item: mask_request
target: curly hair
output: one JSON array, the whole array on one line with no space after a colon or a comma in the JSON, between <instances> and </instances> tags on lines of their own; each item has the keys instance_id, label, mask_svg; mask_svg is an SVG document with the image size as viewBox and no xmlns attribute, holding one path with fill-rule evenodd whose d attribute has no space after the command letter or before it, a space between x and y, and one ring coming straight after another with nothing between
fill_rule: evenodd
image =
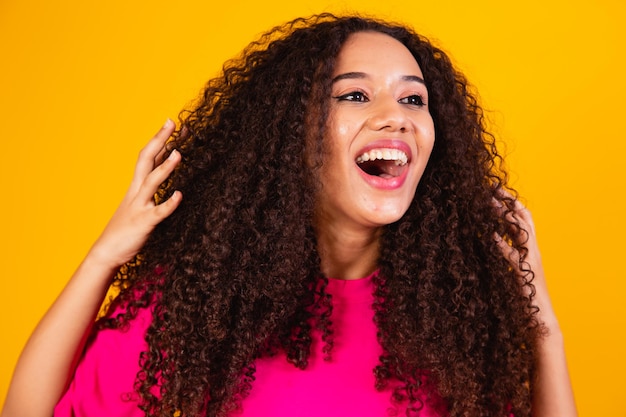
<instances>
[{"instance_id":1,"label":"curly hair","mask_svg":"<svg viewBox=\"0 0 626 417\"><path fill-rule=\"evenodd\" d=\"M527 250L517 237L524 231L508 214L513 210L513 198L502 192L508 180L493 136L487 132L483 112L465 77L455 69L444 52L406 27L361 17L323 14L274 28L244 50L241 57L227 62L220 77L210 80L193 109L181 112L180 128L169 145L182 153L182 163L155 196L158 203L179 189L185 197L184 203L152 233L140 254L120 269L113 283L122 290L113 304L127 306L124 314L99 320L99 328L125 326L140 308L153 307L153 319L146 336L149 349L141 355L135 387L147 416L223 416L238 408L253 384L255 358L279 350L286 352L287 360L300 369L307 366L314 325L322 328L328 351L332 354L332 305L320 264L313 221L317 172L324 160L309 163L310 143L322 150L335 60L347 38L358 31L374 31L389 35L405 45L418 62L427 85L436 139L433 151L409 209L400 220L382 228L379 273L375 279L375 321L383 354L374 370L378 390L395 380L402 384L393 390L393 400L409 400L407 415L418 412L431 386L443 397L449 416L529 416L534 350L539 331L533 300L532 272L521 259L524 274L521 278L502 253L494 237L501 234L524 255Z\"/></svg>"}]
</instances>

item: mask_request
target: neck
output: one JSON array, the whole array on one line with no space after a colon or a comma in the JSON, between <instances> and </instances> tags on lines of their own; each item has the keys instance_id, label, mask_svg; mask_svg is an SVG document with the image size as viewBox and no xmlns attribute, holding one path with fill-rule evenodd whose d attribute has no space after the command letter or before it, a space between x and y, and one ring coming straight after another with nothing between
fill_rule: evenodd
<instances>
[{"instance_id":1,"label":"neck","mask_svg":"<svg viewBox=\"0 0 626 417\"><path fill-rule=\"evenodd\" d=\"M321 270L328 277L350 280L364 277L370 275L377 267L379 252L379 246L380 228L365 228L357 230L348 230L344 227L340 227L336 224L332 225L326 224L322 227L318 227L317 234L318 249L321 259Z\"/></svg>"}]
</instances>

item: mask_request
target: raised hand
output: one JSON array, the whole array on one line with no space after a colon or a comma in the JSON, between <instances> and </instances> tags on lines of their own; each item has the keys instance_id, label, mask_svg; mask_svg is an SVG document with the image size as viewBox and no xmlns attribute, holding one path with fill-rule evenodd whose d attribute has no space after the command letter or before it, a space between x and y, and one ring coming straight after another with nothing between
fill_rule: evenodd
<instances>
[{"instance_id":1,"label":"raised hand","mask_svg":"<svg viewBox=\"0 0 626 417\"><path fill-rule=\"evenodd\" d=\"M178 206L183 198L178 190L167 200L156 206L154 199L154 195L160 184L164 182L181 160L180 152L173 150L167 159L163 160L166 142L173 132L176 125L168 119L164 126L140 152L131 184L124 198L101 235L93 246L89 255L96 261L109 268L116 268L131 259L141 248L150 233L156 225L172 213Z\"/></svg>"},{"instance_id":2,"label":"raised hand","mask_svg":"<svg viewBox=\"0 0 626 417\"><path fill-rule=\"evenodd\" d=\"M40 322L27 343L17 364L1 417L48 417L52 415L54 407L72 374L75 365L113 275L121 265L132 258L141 248L150 233L158 223L171 214L182 201L181 192L175 192L169 199L158 205L154 201L154 195L159 186L170 175L182 158L175 150L164 160L166 142L176 127L169 119L161 129L140 153L132 182L123 200L103 232L67 284L57 299Z\"/></svg>"},{"instance_id":3,"label":"raised hand","mask_svg":"<svg viewBox=\"0 0 626 417\"><path fill-rule=\"evenodd\" d=\"M535 226L530 211L518 200L514 200L513 211L507 211L502 207L500 207L501 211L506 214L507 220L511 221L519 226L519 231L514 238L517 244L525 245L527 252L523 259L523 264L533 272L534 278L532 282L536 291L533 297L533 302L539 309L538 315L540 320L548 330L557 327L555 330L558 330L558 322L554 313L548 292L541 256L537 241ZM499 236L495 237L503 253L514 269L522 276L524 272L520 263L520 253L505 240Z\"/></svg>"},{"instance_id":4,"label":"raised hand","mask_svg":"<svg viewBox=\"0 0 626 417\"><path fill-rule=\"evenodd\" d=\"M533 284L536 292L533 297L533 304L539 308L538 318L546 331L537 341L536 372L536 379L532 381L533 401L532 416L537 417L576 417L577 413L565 355L563 337L560 327L552 306L548 292L545 275L537 242L535 228L530 212L520 201L514 200L513 210L508 210L497 202L496 205L508 220L519 226L519 232L512 237L517 243L526 247L527 252L520 263L520 252L499 235L495 237L504 255L521 277L526 273L522 269L531 269L534 275ZM503 196L513 199L509 194ZM526 285L523 289L528 290Z\"/></svg>"}]
</instances>

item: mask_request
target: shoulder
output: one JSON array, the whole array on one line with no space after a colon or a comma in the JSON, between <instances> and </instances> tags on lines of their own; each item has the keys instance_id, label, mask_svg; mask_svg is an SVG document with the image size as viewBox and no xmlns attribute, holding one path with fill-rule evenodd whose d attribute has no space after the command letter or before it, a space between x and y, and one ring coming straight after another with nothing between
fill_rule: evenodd
<instances>
[{"instance_id":1,"label":"shoulder","mask_svg":"<svg viewBox=\"0 0 626 417\"><path fill-rule=\"evenodd\" d=\"M105 416L143 416L143 412L138 407L138 397L134 390L135 379L140 369L139 363L141 352L146 351L145 334L152 320L152 308L143 308L138 310L136 316L124 327L112 329L101 329L94 335L80 358L74 374L66 392L55 409L55 416L88 416L92 417ZM124 308L115 308L111 315L116 315L123 312Z\"/></svg>"}]
</instances>

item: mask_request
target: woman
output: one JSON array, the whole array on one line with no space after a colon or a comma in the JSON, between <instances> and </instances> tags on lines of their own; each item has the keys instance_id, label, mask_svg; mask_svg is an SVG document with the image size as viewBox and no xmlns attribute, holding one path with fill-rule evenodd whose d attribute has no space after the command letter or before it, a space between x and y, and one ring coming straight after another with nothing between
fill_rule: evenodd
<instances>
[{"instance_id":1,"label":"woman","mask_svg":"<svg viewBox=\"0 0 626 417\"><path fill-rule=\"evenodd\" d=\"M406 28L363 18L324 15L298 20L273 30L248 47L241 59L227 63L222 77L209 82L196 108L182 115L179 132L169 120L141 153L130 189L113 218L30 339L18 363L3 415L40 416L57 415L256 415L377 415L521 416L576 415L558 325L550 305L530 214L504 189L506 180L492 136L484 130L482 113L463 76L454 69L445 54ZM90 326L112 278L121 292L91 333Z\"/></svg>"}]
</instances>

